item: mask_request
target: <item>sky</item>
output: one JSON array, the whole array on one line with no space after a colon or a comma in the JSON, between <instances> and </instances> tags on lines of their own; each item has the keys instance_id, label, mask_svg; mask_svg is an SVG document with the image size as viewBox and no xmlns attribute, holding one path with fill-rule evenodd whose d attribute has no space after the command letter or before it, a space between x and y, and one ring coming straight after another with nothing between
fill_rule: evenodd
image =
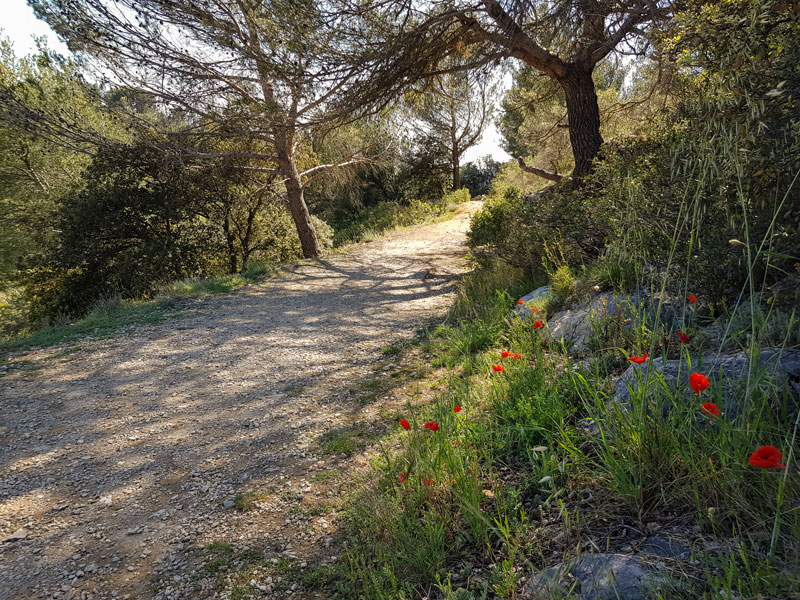
<instances>
[{"instance_id":1,"label":"sky","mask_svg":"<svg viewBox=\"0 0 800 600\"><path fill-rule=\"evenodd\" d=\"M11 39L15 54L20 57L36 51L34 36L46 38L48 47L61 53L68 53L67 48L57 37L47 24L37 19L25 0L2 0L3 8L2 28L0 28L0 35ZM491 155L495 160L502 161L510 160L510 156L500 147L500 135L493 122L487 129L478 145L466 151L462 159L462 165L485 155Z\"/></svg>"}]
</instances>

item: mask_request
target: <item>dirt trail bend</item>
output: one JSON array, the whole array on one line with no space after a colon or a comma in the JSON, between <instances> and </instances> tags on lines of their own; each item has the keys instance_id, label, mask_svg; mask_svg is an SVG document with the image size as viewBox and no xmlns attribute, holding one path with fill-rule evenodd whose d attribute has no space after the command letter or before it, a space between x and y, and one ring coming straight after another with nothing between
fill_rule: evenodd
<instances>
[{"instance_id":1,"label":"dirt trail bend","mask_svg":"<svg viewBox=\"0 0 800 600\"><path fill-rule=\"evenodd\" d=\"M213 571L197 569L198 552L215 539L230 543L234 549L255 549L275 565L277 557L325 556L333 518L325 509L303 510L333 503L347 487L347 471L355 466L339 452L323 452L320 438L345 422L358 423L366 405L349 400L351 383L373 372L381 347L412 335L419 326L444 315L453 298L452 278L466 269L464 242L469 220L480 204L470 201L450 220L400 231L314 263L299 263L285 274L235 293L200 301L181 317L155 326L138 327L110 340L82 341L79 348L60 347L34 351L15 359L26 366L0 377L0 541L0 598L201 598L221 595ZM251 582L266 597L301 597L281 587L277 576L274 583ZM255 510L243 511L233 497L250 490Z\"/></svg>"}]
</instances>

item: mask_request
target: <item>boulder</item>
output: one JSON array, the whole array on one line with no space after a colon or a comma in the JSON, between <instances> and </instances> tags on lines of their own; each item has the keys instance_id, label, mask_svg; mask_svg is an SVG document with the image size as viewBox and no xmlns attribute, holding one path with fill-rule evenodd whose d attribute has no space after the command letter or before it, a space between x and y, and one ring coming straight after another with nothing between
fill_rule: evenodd
<instances>
[{"instance_id":1,"label":"boulder","mask_svg":"<svg viewBox=\"0 0 800 600\"><path fill-rule=\"evenodd\" d=\"M584 600L648 600L660 597L669 597L669 592L676 589L680 584L663 569L658 569L652 562L640 554L635 556L620 554L603 553L599 554L585 554L580 557L563 562L532 577L525 585L521 595L521 600L550 600L554 598L570 598Z\"/></svg>"},{"instance_id":2,"label":"boulder","mask_svg":"<svg viewBox=\"0 0 800 600\"><path fill-rule=\"evenodd\" d=\"M687 398L695 399L696 395L689 386L689 375L694 372L701 372L709 378L712 386L720 389L720 409L732 418L740 413L743 396L740 389L747 379L750 361L747 353L741 352L735 354L725 355L705 355L698 360L694 358L691 370L685 358L664 361L660 358L641 364L632 364L618 380L615 387L614 400L621 405L627 405L630 401L630 391L645 383L650 368L661 374L669 389L680 389ZM761 350L754 373L768 375L769 385L787 386L794 399L798 399L798 387L800 383L800 350L782 350L778 348ZM659 385L650 383L652 391L658 389Z\"/></svg>"},{"instance_id":3,"label":"boulder","mask_svg":"<svg viewBox=\"0 0 800 600\"><path fill-rule=\"evenodd\" d=\"M541 300L546 298L550 295L549 286L542 286L518 299L526 303L537 300ZM534 314L527 306L517 305L514 308L515 312L522 318L526 318Z\"/></svg>"},{"instance_id":4,"label":"boulder","mask_svg":"<svg viewBox=\"0 0 800 600\"><path fill-rule=\"evenodd\" d=\"M601 318L615 317L626 306L631 302L633 298L622 296L616 296L610 292L603 292L592 299L572 308L557 313L548 321L549 335L552 339L565 342L571 354L580 354L589 351L589 343L593 336L593 322L599 322Z\"/></svg>"}]
</instances>

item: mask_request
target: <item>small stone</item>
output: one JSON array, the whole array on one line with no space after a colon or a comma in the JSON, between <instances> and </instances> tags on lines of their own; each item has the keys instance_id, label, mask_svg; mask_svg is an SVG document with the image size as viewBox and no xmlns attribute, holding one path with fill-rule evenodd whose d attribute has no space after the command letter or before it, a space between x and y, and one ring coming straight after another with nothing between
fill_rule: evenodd
<instances>
[{"instance_id":1,"label":"small stone","mask_svg":"<svg viewBox=\"0 0 800 600\"><path fill-rule=\"evenodd\" d=\"M232 508L234 505L235 504L233 500L227 500L223 502L224 509L225 508Z\"/></svg>"},{"instance_id":2,"label":"small stone","mask_svg":"<svg viewBox=\"0 0 800 600\"><path fill-rule=\"evenodd\" d=\"M0 543L12 542L26 539L30 533L26 529L20 528L14 532L3 539Z\"/></svg>"},{"instance_id":3,"label":"small stone","mask_svg":"<svg viewBox=\"0 0 800 600\"><path fill-rule=\"evenodd\" d=\"M100 504L104 506L111 506L112 504L112 495L107 495L100 498L99 503Z\"/></svg>"}]
</instances>

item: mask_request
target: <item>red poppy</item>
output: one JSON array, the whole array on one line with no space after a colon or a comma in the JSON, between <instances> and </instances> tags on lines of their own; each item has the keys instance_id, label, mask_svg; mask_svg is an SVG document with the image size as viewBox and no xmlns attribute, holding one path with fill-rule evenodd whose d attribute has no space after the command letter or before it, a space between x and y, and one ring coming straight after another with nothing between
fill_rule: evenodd
<instances>
[{"instance_id":1,"label":"red poppy","mask_svg":"<svg viewBox=\"0 0 800 600\"><path fill-rule=\"evenodd\" d=\"M718 406L711 402L703 403L701 411L703 413L708 414L713 417L717 417L720 416L721 412Z\"/></svg>"},{"instance_id":2,"label":"red poppy","mask_svg":"<svg viewBox=\"0 0 800 600\"><path fill-rule=\"evenodd\" d=\"M518 304L516 305L523 305L526 303L522 300L518 300L516 303Z\"/></svg>"},{"instance_id":3,"label":"red poppy","mask_svg":"<svg viewBox=\"0 0 800 600\"><path fill-rule=\"evenodd\" d=\"M778 462L782 459L782 455L778 449L770 445L766 445L761 447L752 454L749 459L750 464L757 467L765 468L765 469L774 467L786 469L786 466Z\"/></svg>"},{"instance_id":4,"label":"red poppy","mask_svg":"<svg viewBox=\"0 0 800 600\"><path fill-rule=\"evenodd\" d=\"M435 432L439 430L440 426L434 421L430 422L426 422L425 424L425 428Z\"/></svg>"},{"instance_id":5,"label":"red poppy","mask_svg":"<svg viewBox=\"0 0 800 600\"><path fill-rule=\"evenodd\" d=\"M691 337L678 330L678 335L679 339L682 344L687 344L691 341Z\"/></svg>"},{"instance_id":6,"label":"red poppy","mask_svg":"<svg viewBox=\"0 0 800 600\"><path fill-rule=\"evenodd\" d=\"M544 326L542 322L538 320L536 320L533 326L535 330L536 329L543 328Z\"/></svg>"},{"instance_id":7,"label":"red poppy","mask_svg":"<svg viewBox=\"0 0 800 600\"><path fill-rule=\"evenodd\" d=\"M459 405L455 405L453 409L456 413L460 412L462 409L463 408Z\"/></svg>"},{"instance_id":8,"label":"red poppy","mask_svg":"<svg viewBox=\"0 0 800 600\"><path fill-rule=\"evenodd\" d=\"M648 353L645 353L640 356L631 355L629 358L629 362L630 361L637 364L641 364L645 362L648 358Z\"/></svg>"},{"instance_id":9,"label":"red poppy","mask_svg":"<svg viewBox=\"0 0 800 600\"><path fill-rule=\"evenodd\" d=\"M406 476L405 474L401 472L398 476L398 480L400 483L404 483L406 480Z\"/></svg>"},{"instance_id":10,"label":"red poppy","mask_svg":"<svg viewBox=\"0 0 800 600\"><path fill-rule=\"evenodd\" d=\"M424 485L430 485L432 484L432 480L428 479L424 479L423 481Z\"/></svg>"},{"instance_id":11,"label":"red poppy","mask_svg":"<svg viewBox=\"0 0 800 600\"><path fill-rule=\"evenodd\" d=\"M456 441L454 441L450 444L454 447L457 446L458 442Z\"/></svg>"},{"instance_id":12,"label":"red poppy","mask_svg":"<svg viewBox=\"0 0 800 600\"><path fill-rule=\"evenodd\" d=\"M408 430L410 428L410 424L408 420L404 419L402 419L400 420L400 424L404 429Z\"/></svg>"},{"instance_id":13,"label":"red poppy","mask_svg":"<svg viewBox=\"0 0 800 600\"><path fill-rule=\"evenodd\" d=\"M704 390L708 388L710 384L709 379L705 375L698 373L692 373L689 378L689 383L692 390L697 394Z\"/></svg>"},{"instance_id":14,"label":"red poppy","mask_svg":"<svg viewBox=\"0 0 800 600\"><path fill-rule=\"evenodd\" d=\"M531 306L530 309L533 312L537 312L538 310L535 306Z\"/></svg>"},{"instance_id":15,"label":"red poppy","mask_svg":"<svg viewBox=\"0 0 800 600\"><path fill-rule=\"evenodd\" d=\"M496 364L494 365L493 366L493 370L496 372L500 372L504 371L504 367L502 365Z\"/></svg>"},{"instance_id":16,"label":"red poppy","mask_svg":"<svg viewBox=\"0 0 800 600\"><path fill-rule=\"evenodd\" d=\"M510 358L517 360L521 359L521 354L517 353L512 353L510 356Z\"/></svg>"},{"instance_id":17,"label":"red poppy","mask_svg":"<svg viewBox=\"0 0 800 600\"><path fill-rule=\"evenodd\" d=\"M688 301L691 303L695 303L697 302L697 298L694 294L690 294L688 297Z\"/></svg>"},{"instance_id":18,"label":"red poppy","mask_svg":"<svg viewBox=\"0 0 800 600\"><path fill-rule=\"evenodd\" d=\"M507 358L511 353L508 351L504 351L500 353L502 358Z\"/></svg>"}]
</instances>

